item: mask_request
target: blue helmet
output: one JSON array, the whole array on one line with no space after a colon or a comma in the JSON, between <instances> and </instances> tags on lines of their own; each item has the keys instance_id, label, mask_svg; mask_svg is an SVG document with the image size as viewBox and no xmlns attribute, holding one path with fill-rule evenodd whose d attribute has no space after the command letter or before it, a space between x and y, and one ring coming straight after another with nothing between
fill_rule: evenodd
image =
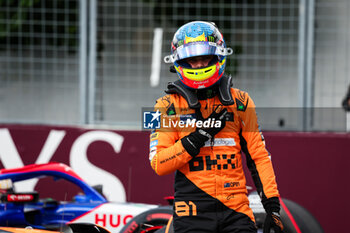
<instances>
[{"instance_id":1,"label":"blue helmet","mask_svg":"<svg viewBox=\"0 0 350 233\"><path fill-rule=\"evenodd\" d=\"M226 62L226 56L230 55L234 52L231 48L227 48L222 35L214 23L199 21L193 21L184 25L177 30L173 38L171 45L171 55L166 56L164 59L166 63L173 63L176 71L182 83L191 88L200 89L209 87L218 82L224 73ZM213 59L209 63L207 67L197 68L193 68L186 61L187 58L201 56L205 56L208 55L213 55Z\"/></svg>"}]
</instances>

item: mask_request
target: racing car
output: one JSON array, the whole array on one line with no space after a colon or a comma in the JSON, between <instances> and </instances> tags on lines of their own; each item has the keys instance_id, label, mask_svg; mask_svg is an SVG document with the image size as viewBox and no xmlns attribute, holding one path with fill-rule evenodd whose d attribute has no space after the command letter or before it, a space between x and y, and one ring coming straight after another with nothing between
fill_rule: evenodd
<instances>
[{"instance_id":1,"label":"racing car","mask_svg":"<svg viewBox=\"0 0 350 233\"><path fill-rule=\"evenodd\" d=\"M60 231L52 231L37 229L35 229L29 226L29 227L22 228L10 227L0 227L0 233L83 233L81 232L88 233L110 233L109 231L102 227L94 224L84 223L80 223L82 224L76 223L78 224L74 224L62 225L62 227L58 230Z\"/></svg>"},{"instance_id":2,"label":"racing car","mask_svg":"<svg viewBox=\"0 0 350 233\"><path fill-rule=\"evenodd\" d=\"M19 227L32 227L36 229L43 229L56 230L66 224L79 223L91 223L100 225L108 230L112 233L119 233L129 220L135 216L148 210L155 209L154 214L149 216L148 222L164 226L171 216L169 207L165 210L157 205L153 205L136 203L117 203L109 202L103 195L99 187L95 188L90 186L68 166L61 163L52 162L45 164L33 164L18 168L0 170L0 226ZM50 198L41 198L38 192L34 191L26 192L16 192L15 183L35 179L48 179L58 181L54 191L51 192L68 191L64 188L58 188L61 181L67 182L74 187L77 194L73 196L71 200L66 200L60 201ZM154 226L145 226L149 228Z\"/></svg>"},{"instance_id":3,"label":"racing car","mask_svg":"<svg viewBox=\"0 0 350 233\"><path fill-rule=\"evenodd\" d=\"M280 198L281 208L281 219L283 223L284 227L284 233L324 233L323 229L317 220L313 217L311 213L304 208L298 204L290 200L284 198ZM121 230L122 233L152 233L150 232L159 233L173 233L173 225L172 218L170 218L167 224L163 226L164 221L149 221L149 216L153 215L157 209L151 209L140 214L129 221ZM255 218L258 233L263 233L263 225L266 215L264 208L256 191L252 191L248 196L249 201ZM172 212L170 210L164 209L167 211Z\"/></svg>"},{"instance_id":4,"label":"racing car","mask_svg":"<svg viewBox=\"0 0 350 233\"><path fill-rule=\"evenodd\" d=\"M112 233L141 233L164 232L167 224L172 215L172 197L168 198L170 205L164 206L134 203L118 203L110 202L104 197L100 187L91 187L69 167L66 164L52 162L45 164L35 164L13 169L0 169L0 209L0 226L28 226L39 229L45 229L56 230L66 224L79 223L91 223L100 225L104 227ZM38 192L17 192L14 188L14 183L36 178L44 179L48 177L54 178L54 180L64 180L78 187L79 192L68 201L58 201L51 198L40 198ZM285 229L285 233L324 233L318 222L305 208L290 200L281 198L281 216ZM253 191L248 196L256 221L258 232L262 232L263 223L265 218L265 212L257 193ZM171 232L171 224L169 224L168 232Z\"/></svg>"}]
</instances>

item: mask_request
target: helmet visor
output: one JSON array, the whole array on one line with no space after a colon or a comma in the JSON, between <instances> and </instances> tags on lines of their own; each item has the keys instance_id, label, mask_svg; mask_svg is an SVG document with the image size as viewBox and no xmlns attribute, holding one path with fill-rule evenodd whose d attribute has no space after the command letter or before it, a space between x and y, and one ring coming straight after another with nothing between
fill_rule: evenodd
<instances>
[{"instance_id":1,"label":"helmet visor","mask_svg":"<svg viewBox=\"0 0 350 233\"><path fill-rule=\"evenodd\" d=\"M167 56L164 59L166 63L174 62L191 57L209 55L215 55L222 56L231 55L233 51L232 50L231 48L226 48L218 46L217 45L216 43L210 42L193 42L191 43L185 44L177 48L173 55ZM167 60L168 57L168 62Z\"/></svg>"},{"instance_id":2,"label":"helmet visor","mask_svg":"<svg viewBox=\"0 0 350 233\"><path fill-rule=\"evenodd\" d=\"M212 55L216 55L216 53L217 47L209 44L206 42L201 42L197 43L194 43L186 44L180 47L176 50L174 54L175 56L175 61L191 57L197 56Z\"/></svg>"}]
</instances>

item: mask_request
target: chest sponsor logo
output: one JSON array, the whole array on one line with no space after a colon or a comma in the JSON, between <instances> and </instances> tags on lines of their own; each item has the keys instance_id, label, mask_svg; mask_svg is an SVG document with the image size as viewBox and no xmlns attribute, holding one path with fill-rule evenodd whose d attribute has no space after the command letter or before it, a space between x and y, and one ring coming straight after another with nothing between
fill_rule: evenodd
<instances>
[{"instance_id":1,"label":"chest sponsor logo","mask_svg":"<svg viewBox=\"0 0 350 233\"><path fill-rule=\"evenodd\" d=\"M228 154L223 154L221 155L217 154L215 159L211 159L211 156L197 157L189 161L189 166L191 173L192 171L213 170L215 169L220 170L235 169L236 167L237 160L235 158L235 154L227 155Z\"/></svg>"},{"instance_id":2,"label":"chest sponsor logo","mask_svg":"<svg viewBox=\"0 0 350 233\"><path fill-rule=\"evenodd\" d=\"M215 138L213 144L210 140L206 141L204 147L215 146L215 147L220 146L236 146L236 144L234 138Z\"/></svg>"}]
</instances>

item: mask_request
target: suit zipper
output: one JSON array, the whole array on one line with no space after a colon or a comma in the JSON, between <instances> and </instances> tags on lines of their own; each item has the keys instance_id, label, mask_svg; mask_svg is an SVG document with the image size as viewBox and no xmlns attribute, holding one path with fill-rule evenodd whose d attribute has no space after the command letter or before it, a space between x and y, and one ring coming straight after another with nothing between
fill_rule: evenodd
<instances>
[{"instance_id":1,"label":"suit zipper","mask_svg":"<svg viewBox=\"0 0 350 233\"><path fill-rule=\"evenodd\" d=\"M213 106L209 105L209 99L207 99L207 103L208 109L207 107L208 111L208 117L214 109L214 104L215 102L213 97ZM213 154L214 139L215 135L213 138L212 136L210 143L211 147L211 151Z\"/></svg>"}]
</instances>

